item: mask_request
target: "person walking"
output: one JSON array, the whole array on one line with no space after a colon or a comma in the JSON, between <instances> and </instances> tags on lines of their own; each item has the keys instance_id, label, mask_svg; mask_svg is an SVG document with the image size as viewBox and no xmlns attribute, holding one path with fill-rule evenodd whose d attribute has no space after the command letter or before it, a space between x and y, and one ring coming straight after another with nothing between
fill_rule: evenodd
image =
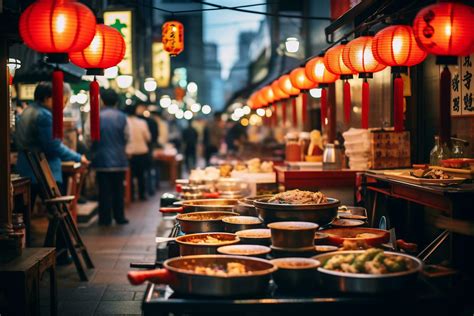
<instances>
[{"instance_id":1,"label":"person walking","mask_svg":"<svg viewBox=\"0 0 474 316\"><path fill-rule=\"evenodd\" d=\"M135 193L136 191L134 183L134 179L137 179L138 189L138 193L140 200L146 200L146 168L149 164L149 149L148 145L151 140L151 134L146 122L140 118L136 116L135 107L133 106L127 106L126 108L128 124L130 132L130 137L126 147L126 152L130 159L130 164L132 180L131 186L132 202L135 198Z\"/></svg>"},{"instance_id":2,"label":"person walking","mask_svg":"<svg viewBox=\"0 0 474 316\"><path fill-rule=\"evenodd\" d=\"M210 165L210 160L213 155L218 153L222 142L224 138L224 134L225 124L221 117L222 113L216 111L213 121L209 122L204 131L204 139L205 155L206 165Z\"/></svg>"},{"instance_id":3,"label":"person walking","mask_svg":"<svg viewBox=\"0 0 474 316\"><path fill-rule=\"evenodd\" d=\"M183 132L184 151L185 161L186 166L189 173L196 166L197 154L198 133L192 125L192 120L189 120L186 128Z\"/></svg>"},{"instance_id":4,"label":"person walking","mask_svg":"<svg viewBox=\"0 0 474 316\"><path fill-rule=\"evenodd\" d=\"M93 143L91 147L92 162L92 166L96 171L96 180L98 185L99 195L99 225L108 226L112 224L112 214L116 223L120 225L129 223L129 220L125 217L124 208L124 199L125 191L124 187L125 175L128 168L128 162L125 150L129 135L126 115L117 108L119 98L117 93L111 89L105 89L100 92L102 105L100 112L100 140ZM86 133L91 129L86 128Z\"/></svg>"},{"instance_id":5,"label":"person walking","mask_svg":"<svg viewBox=\"0 0 474 316\"><path fill-rule=\"evenodd\" d=\"M53 138L52 131L53 122L52 111L52 95L53 91L51 82L40 82L36 87L34 93L34 102L27 107L17 119L14 137L15 144L18 151L18 160L15 169L20 175L31 179L31 205L33 205L40 189L36 178L31 168L26 155L27 151L39 153L44 153L54 178L61 191L64 193L61 161L69 161L80 162L87 165L90 161L83 155L81 155L64 145L61 140ZM72 262L71 261L66 250L66 244L62 235L57 233L56 247L58 253L61 253L56 260L60 264L64 264ZM69 99L71 92L69 84L64 83L64 91L63 108L65 107Z\"/></svg>"}]
</instances>

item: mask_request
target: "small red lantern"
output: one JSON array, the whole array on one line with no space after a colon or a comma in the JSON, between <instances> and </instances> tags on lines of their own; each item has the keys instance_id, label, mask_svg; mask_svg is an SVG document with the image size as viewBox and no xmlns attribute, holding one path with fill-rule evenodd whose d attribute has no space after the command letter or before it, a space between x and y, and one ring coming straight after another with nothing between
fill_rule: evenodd
<instances>
[{"instance_id":1,"label":"small red lantern","mask_svg":"<svg viewBox=\"0 0 474 316\"><path fill-rule=\"evenodd\" d=\"M311 80L318 83L322 89L321 94L321 128L325 125L326 120L328 111L327 96L327 92L326 88L329 83L332 83L337 80L339 76L335 74L328 71L325 66L323 57L317 57L312 59L306 64L305 69L307 77Z\"/></svg>"},{"instance_id":2,"label":"small red lantern","mask_svg":"<svg viewBox=\"0 0 474 316\"><path fill-rule=\"evenodd\" d=\"M48 54L48 61L56 63L68 63L67 53L81 50L88 46L95 34L96 19L92 11L86 6L73 0L38 0L27 7L25 11L21 14L19 22L19 29L20 35L27 46L36 51ZM63 85L64 75L58 68L53 71L52 83L53 87L53 104L52 108L53 118L53 137L61 139L63 136Z\"/></svg>"},{"instance_id":3,"label":"small red lantern","mask_svg":"<svg viewBox=\"0 0 474 316\"><path fill-rule=\"evenodd\" d=\"M282 75L278 80L278 84L282 91L287 94L291 96L295 96L299 94L300 92L300 90L294 87L291 82L290 77L289 75Z\"/></svg>"},{"instance_id":4,"label":"small red lantern","mask_svg":"<svg viewBox=\"0 0 474 316\"><path fill-rule=\"evenodd\" d=\"M268 105L268 102L264 96L263 91L263 89L260 89L257 93L257 94L256 98L260 107L264 107L264 106Z\"/></svg>"},{"instance_id":5,"label":"small red lantern","mask_svg":"<svg viewBox=\"0 0 474 316\"><path fill-rule=\"evenodd\" d=\"M351 95L350 84L348 80L353 78L354 71L344 64L342 54L347 42L344 42L341 44L333 47L327 50L324 56L324 63L328 71L340 76L341 79L344 80L343 91L343 100L344 116L346 124L350 124L351 104Z\"/></svg>"},{"instance_id":6,"label":"small red lantern","mask_svg":"<svg viewBox=\"0 0 474 316\"><path fill-rule=\"evenodd\" d=\"M163 24L162 29L162 40L163 46L165 51L170 52L171 56L175 56L181 53L184 49L184 29L183 24L177 21L168 21Z\"/></svg>"},{"instance_id":7,"label":"small red lantern","mask_svg":"<svg viewBox=\"0 0 474 316\"><path fill-rule=\"evenodd\" d=\"M262 88L262 95L265 100L266 100L267 104L270 104L274 102L275 101L273 91L271 88L272 87L268 85Z\"/></svg>"},{"instance_id":8,"label":"small red lantern","mask_svg":"<svg viewBox=\"0 0 474 316\"><path fill-rule=\"evenodd\" d=\"M279 82L280 81L276 80L272 82L271 86L274 96L275 100L280 100L284 99L289 98L289 95L283 91L282 90L279 86Z\"/></svg>"},{"instance_id":9,"label":"small red lantern","mask_svg":"<svg viewBox=\"0 0 474 316\"><path fill-rule=\"evenodd\" d=\"M345 65L349 67L353 71L359 73L359 78L365 78L362 87L362 128L368 128L370 96L369 86L367 78L372 78L374 72L382 71L387 66L378 62L373 55L372 48L373 36L362 36L351 41L344 47L342 56Z\"/></svg>"},{"instance_id":10,"label":"small red lantern","mask_svg":"<svg viewBox=\"0 0 474 316\"><path fill-rule=\"evenodd\" d=\"M303 67L299 67L290 72L290 80L293 86L294 87L301 90L308 90L317 87L317 83L314 82L308 78L305 72L305 68Z\"/></svg>"},{"instance_id":11,"label":"small red lantern","mask_svg":"<svg viewBox=\"0 0 474 316\"><path fill-rule=\"evenodd\" d=\"M97 23L95 36L89 46L79 52L74 52L69 54L71 62L80 67L87 69L87 75L103 75L104 68L109 68L118 64L124 58L126 46L123 38L119 31L112 27ZM94 80L90 85L90 108L91 106L90 117L91 139L95 141L100 139L100 121L99 114L100 110L99 97L99 86L94 76Z\"/></svg>"},{"instance_id":12,"label":"small red lantern","mask_svg":"<svg viewBox=\"0 0 474 316\"><path fill-rule=\"evenodd\" d=\"M394 75L394 127L397 132L403 131L403 81L399 73L406 72L408 67L421 63L427 56L426 52L421 49L416 42L414 35L413 30L410 26L402 25L394 25L383 29L374 36L372 48L372 52L374 56L379 62L392 67L392 72Z\"/></svg>"}]
</instances>

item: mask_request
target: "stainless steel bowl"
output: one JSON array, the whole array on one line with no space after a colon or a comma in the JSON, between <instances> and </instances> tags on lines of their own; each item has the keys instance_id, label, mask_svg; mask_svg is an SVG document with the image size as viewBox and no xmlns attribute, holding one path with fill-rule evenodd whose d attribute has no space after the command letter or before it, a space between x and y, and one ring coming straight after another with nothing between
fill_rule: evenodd
<instances>
[{"instance_id":1,"label":"stainless steel bowl","mask_svg":"<svg viewBox=\"0 0 474 316\"><path fill-rule=\"evenodd\" d=\"M238 231L250 229L254 229L261 228L262 226L262 222L258 217L246 216L229 216L231 217L221 219L223 220L224 226L226 232L234 233Z\"/></svg>"},{"instance_id":2,"label":"stainless steel bowl","mask_svg":"<svg viewBox=\"0 0 474 316\"><path fill-rule=\"evenodd\" d=\"M279 268L273 275L274 280L280 290L287 291L301 292L313 289L317 286L317 269L320 265L320 262L314 259L309 258L290 257L284 258L274 259L270 261Z\"/></svg>"},{"instance_id":3,"label":"stainless steel bowl","mask_svg":"<svg viewBox=\"0 0 474 316\"><path fill-rule=\"evenodd\" d=\"M322 268L318 268L321 283L321 287L330 291L334 291L346 293L359 293L372 294L388 292L394 292L413 287L424 264L419 259L405 254L392 252L383 252L388 255L396 255L406 257L414 264L414 268L410 270L402 272L379 275L372 274L350 273L334 271ZM322 254L312 257L321 262L323 267L325 262L335 255L356 254L364 253L364 251L339 251L337 252Z\"/></svg>"}]
</instances>

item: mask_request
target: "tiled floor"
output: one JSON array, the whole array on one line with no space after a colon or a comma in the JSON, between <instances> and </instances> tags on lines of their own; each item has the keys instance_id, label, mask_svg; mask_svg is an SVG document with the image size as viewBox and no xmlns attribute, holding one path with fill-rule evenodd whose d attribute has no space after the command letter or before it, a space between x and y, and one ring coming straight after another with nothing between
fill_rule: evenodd
<instances>
[{"instance_id":1,"label":"tiled floor","mask_svg":"<svg viewBox=\"0 0 474 316\"><path fill-rule=\"evenodd\" d=\"M145 286L131 286L126 279L126 274L129 269L130 262L154 262L156 254L156 248L154 238L159 230L164 230L165 221L160 221L162 215L158 212L160 193L158 193L147 201L134 203L127 208L126 215L131 223L122 226L100 227L95 224L88 228L80 230L96 268L89 272L89 282L80 282L74 266L58 266L58 279L59 315L141 315L141 301L143 297ZM41 315L49 315L49 292L47 275L41 282L41 302L42 306ZM46 220L34 220L34 242L37 246L41 246L47 224Z\"/></svg>"}]
</instances>

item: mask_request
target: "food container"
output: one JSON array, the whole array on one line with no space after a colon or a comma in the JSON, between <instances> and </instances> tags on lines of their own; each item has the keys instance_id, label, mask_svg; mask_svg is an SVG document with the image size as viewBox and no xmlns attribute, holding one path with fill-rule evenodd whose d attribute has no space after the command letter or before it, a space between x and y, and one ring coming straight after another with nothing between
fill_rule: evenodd
<instances>
[{"instance_id":1,"label":"food container","mask_svg":"<svg viewBox=\"0 0 474 316\"><path fill-rule=\"evenodd\" d=\"M175 217L179 224L182 232L186 234L200 233L213 232L225 232L225 225L222 219L228 217L234 217L239 215L237 213L220 211L210 211L208 212L199 212L179 214Z\"/></svg>"},{"instance_id":2,"label":"food container","mask_svg":"<svg viewBox=\"0 0 474 316\"><path fill-rule=\"evenodd\" d=\"M298 140L298 134L296 133L288 133L286 137L285 154L285 160L288 161L301 161L302 157L301 156L301 146Z\"/></svg>"},{"instance_id":3,"label":"food container","mask_svg":"<svg viewBox=\"0 0 474 316\"><path fill-rule=\"evenodd\" d=\"M357 227L362 226L366 223L364 221L355 219L347 219L341 218L343 219L335 219L332 223L331 221L331 226L336 227Z\"/></svg>"},{"instance_id":4,"label":"food container","mask_svg":"<svg viewBox=\"0 0 474 316\"><path fill-rule=\"evenodd\" d=\"M233 245L220 247L217 249L218 253L227 255L231 255L246 256L264 258L272 251L269 247L261 245L248 245L240 244L238 245Z\"/></svg>"},{"instance_id":5,"label":"food container","mask_svg":"<svg viewBox=\"0 0 474 316\"><path fill-rule=\"evenodd\" d=\"M224 227L226 232L234 233L242 230L259 228L262 226L262 222L258 217L246 216L231 216L229 217L221 219L224 223Z\"/></svg>"},{"instance_id":6,"label":"food container","mask_svg":"<svg viewBox=\"0 0 474 316\"><path fill-rule=\"evenodd\" d=\"M341 254L360 254L365 251L341 251L336 253L329 253L318 255L313 258L321 262L322 266L318 268L319 275L322 289L346 293L379 294L389 292L400 292L398 291L413 289L423 265L419 259L402 253L384 252L387 255L395 255L407 258L413 263L414 268L408 271L385 274L374 274L352 273L342 272L329 270L322 267L331 257Z\"/></svg>"},{"instance_id":7,"label":"food container","mask_svg":"<svg viewBox=\"0 0 474 316\"><path fill-rule=\"evenodd\" d=\"M267 246L271 244L271 233L270 229L266 229L260 228L262 229L250 229L246 230L238 231L235 233L240 239L242 244L254 244Z\"/></svg>"},{"instance_id":8,"label":"food container","mask_svg":"<svg viewBox=\"0 0 474 316\"><path fill-rule=\"evenodd\" d=\"M307 154L308 156L308 151L310 144L311 141L309 132L300 132L299 137L299 141L301 152L301 156L300 161L305 161L305 158Z\"/></svg>"},{"instance_id":9,"label":"food container","mask_svg":"<svg viewBox=\"0 0 474 316\"><path fill-rule=\"evenodd\" d=\"M269 224L268 226L271 230L271 235L272 245L276 247L283 248L306 248L314 246L314 240L315 232L319 227L317 224L309 222L298 222L278 222Z\"/></svg>"},{"instance_id":10,"label":"food container","mask_svg":"<svg viewBox=\"0 0 474 316\"><path fill-rule=\"evenodd\" d=\"M339 200L332 198L327 198L328 202L319 204L286 204L270 203L268 202L269 198L254 201L258 215L266 224L281 221L303 221L316 223L322 226L330 223L337 215L337 211L340 204Z\"/></svg>"},{"instance_id":11,"label":"food container","mask_svg":"<svg viewBox=\"0 0 474 316\"><path fill-rule=\"evenodd\" d=\"M252 196L243 198L238 200L238 202L234 209L234 211L244 216L258 216L255 208L254 201L260 199L266 198L270 198L274 195L260 195L258 196Z\"/></svg>"},{"instance_id":12,"label":"food container","mask_svg":"<svg viewBox=\"0 0 474 316\"><path fill-rule=\"evenodd\" d=\"M286 248L276 247L272 245L270 246L272 253L272 257L275 258L299 257L304 258L309 258L315 255L316 255L315 246L300 248Z\"/></svg>"},{"instance_id":13,"label":"food container","mask_svg":"<svg viewBox=\"0 0 474 316\"><path fill-rule=\"evenodd\" d=\"M314 240L314 244L319 245L326 244L329 236L327 234L320 232L316 232L315 235Z\"/></svg>"},{"instance_id":14,"label":"food container","mask_svg":"<svg viewBox=\"0 0 474 316\"><path fill-rule=\"evenodd\" d=\"M182 202L181 206L175 207L160 207L160 213L186 213L206 211L232 211L239 200L235 199L198 199L196 200L187 200Z\"/></svg>"},{"instance_id":15,"label":"food container","mask_svg":"<svg viewBox=\"0 0 474 316\"><path fill-rule=\"evenodd\" d=\"M180 251L180 256L196 255L207 254L217 254L217 248L224 246L236 244L240 242L239 237L234 234L226 233L203 233L199 234L192 234L180 236L176 238L176 242L178 243ZM219 240L219 242L211 243L198 243L197 240L205 240L208 236Z\"/></svg>"},{"instance_id":16,"label":"food container","mask_svg":"<svg viewBox=\"0 0 474 316\"><path fill-rule=\"evenodd\" d=\"M350 219L354 219L366 221L367 219L367 211L366 209L362 207L350 206L341 206L338 211L338 216L339 218Z\"/></svg>"},{"instance_id":17,"label":"food container","mask_svg":"<svg viewBox=\"0 0 474 316\"><path fill-rule=\"evenodd\" d=\"M316 253L319 254L331 252L338 251L339 248L337 246L327 245L316 245L315 248Z\"/></svg>"},{"instance_id":18,"label":"food container","mask_svg":"<svg viewBox=\"0 0 474 316\"><path fill-rule=\"evenodd\" d=\"M320 265L320 262L314 259L308 258L290 257L270 260L274 265L278 267L278 270L274 272L273 277L274 282L277 284L279 290L295 292L302 292L314 289L317 285L318 281L318 277L317 270Z\"/></svg>"},{"instance_id":19,"label":"food container","mask_svg":"<svg viewBox=\"0 0 474 316\"><path fill-rule=\"evenodd\" d=\"M338 246L342 246L344 241L363 242L369 246L377 247L384 243L388 242L390 238L390 234L387 230L359 227L354 228L336 228L326 229L322 231L328 235L328 244Z\"/></svg>"}]
</instances>

